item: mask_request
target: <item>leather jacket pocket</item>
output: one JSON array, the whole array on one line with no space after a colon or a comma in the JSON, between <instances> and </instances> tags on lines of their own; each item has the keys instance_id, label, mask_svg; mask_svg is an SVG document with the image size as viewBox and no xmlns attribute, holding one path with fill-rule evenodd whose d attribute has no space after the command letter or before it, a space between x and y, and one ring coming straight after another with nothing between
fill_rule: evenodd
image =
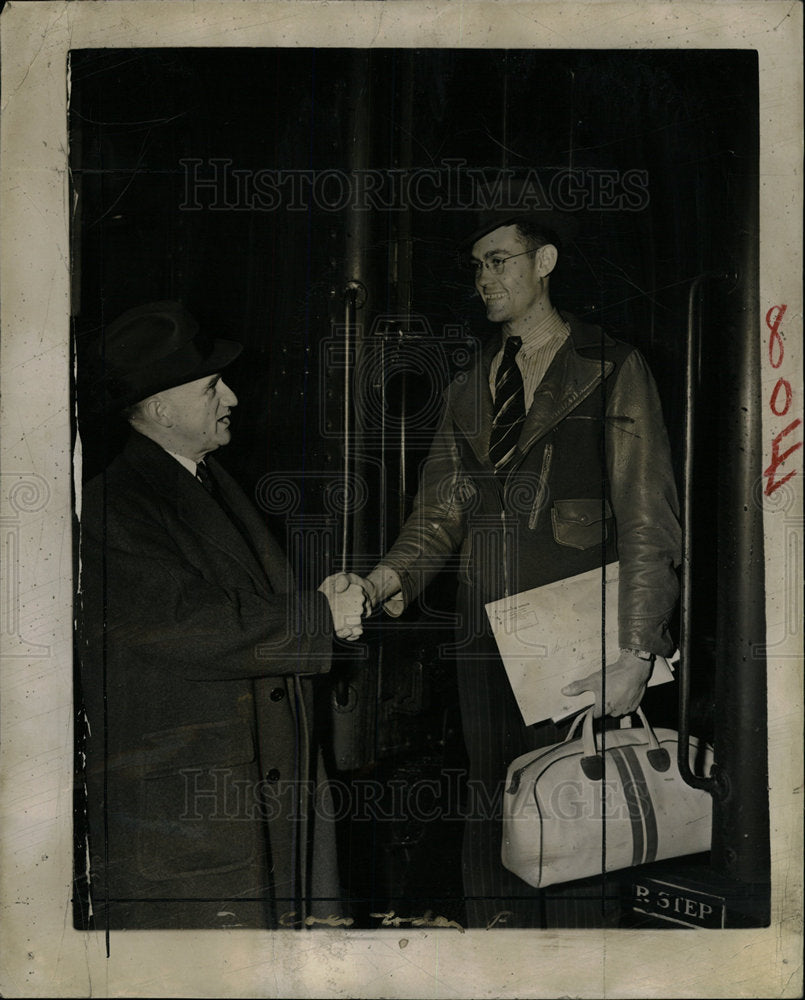
<instances>
[{"instance_id":1,"label":"leather jacket pocket","mask_svg":"<svg viewBox=\"0 0 805 1000\"><path fill-rule=\"evenodd\" d=\"M554 539L557 544L581 550L601 545L607 540L611 527L612 512L609 502L598 499L578 499L555 501L551 511Z\"/></svg>"}]
</instances>

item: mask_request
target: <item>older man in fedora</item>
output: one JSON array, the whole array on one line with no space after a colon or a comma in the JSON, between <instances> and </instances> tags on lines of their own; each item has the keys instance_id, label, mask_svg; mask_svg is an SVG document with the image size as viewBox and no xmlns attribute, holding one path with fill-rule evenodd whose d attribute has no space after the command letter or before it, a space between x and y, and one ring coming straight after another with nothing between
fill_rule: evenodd
<instances>
[{"instance_id":1,"label":"older man in fedora","mask_svg":"<svg viewBox=\"0 0 805 1000\"><path fill-rule=\"evenodd\" d=\"M212 455L230 441L230 415L238 400L221 373L240 353L241 345L213 337L177 302L158 302L132 309L107 327L100 341L105 409L122 413L132 427L129 441L105 472L87 484L81 499L80 678L86 728L84 744L91 902L96 926L111 928L185 928L302 926L312 915L325 919L336 905L337 885L331 809L312 714L315 677L329 670L333 637L358 638L365 594L345 576L328 578L316 592L298 591L284 555L255 508Z\"/></svg>"},{"instance_id":2,"label":"older man in fedora","mask_svg":"<svg viewBox=\"0 0 805 1000\"><path fill-rule=\"evenodd\" d=\"M491 211L467 243L476 288L495 330L481 354L478 371L446 388L443 417L422 475L414 509L394 545L367 579L374 603L397 615L408 606L454 551L462 554L458 601L461 633L458 680L463 732L469 758L469 813L465 827L463 869L468 923L472 926L597 926L614 917L617 906L604 900L600 880L536 892L501 865L501 802L507 766L521 754L559 741L564 734L550 722L525 727L483 610L487 602L592 570L619 558L619 658L564 693L594 692L597 713L622 717L640 703L656 656L673 652L670 623L677 599L680 532L667 437L655 384L639 351L554 308L548 287L561 248L543 213Z\"/></svg>"}]
</instances>

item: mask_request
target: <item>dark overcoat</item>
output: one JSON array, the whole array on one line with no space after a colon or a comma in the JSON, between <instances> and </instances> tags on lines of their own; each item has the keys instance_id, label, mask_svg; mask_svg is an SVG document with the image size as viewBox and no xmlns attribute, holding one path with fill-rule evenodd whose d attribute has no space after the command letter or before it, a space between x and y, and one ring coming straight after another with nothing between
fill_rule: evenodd
<instances>
[{"instance_id":1,"label":"dark overcoat","mask_svg":"<svg viewBox=\"0 0 805 1000\"><path fill-rule=\"evenodd\" d=\"M112 927L184 927L273 926L302 920L311 897L330 899L337 894L332 826L320 758L313 738L312 684L330 665L332 625L327 599L319 592L297 592L285 556L240 488L212 457L206 461L228 513L183 466L152 441L134 432L123 452L86 487L80 500L79 663L87 735L84 744L91 900L97 925Z\"/></svg>"}]
</instances>

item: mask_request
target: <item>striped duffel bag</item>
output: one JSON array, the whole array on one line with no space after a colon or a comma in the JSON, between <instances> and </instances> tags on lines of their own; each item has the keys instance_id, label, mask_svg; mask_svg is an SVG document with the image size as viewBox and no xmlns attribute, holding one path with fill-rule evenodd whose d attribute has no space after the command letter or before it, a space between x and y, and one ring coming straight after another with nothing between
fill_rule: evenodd
<instances>
[{"instance_id":1,"label":"striped duffel bag","mask_svg":"<svg viewBox=\"0 0 805 1000\"><path fill-rule=\"evenodd\" d=\"M508 769L504 803L502 858L504 866L536 888L669 858L710 850L712 803L709 792L686 785L679 772L677 761L678 733L664 729L653 730L639 708L642 728L611 730L595 735L591 708L577 717L564 742L517 758ZM712 764L712 749L690 737L690 766L698 774L709 775ZM575 736L582 721L582 737Z\"/></svg>"}]
</instances>

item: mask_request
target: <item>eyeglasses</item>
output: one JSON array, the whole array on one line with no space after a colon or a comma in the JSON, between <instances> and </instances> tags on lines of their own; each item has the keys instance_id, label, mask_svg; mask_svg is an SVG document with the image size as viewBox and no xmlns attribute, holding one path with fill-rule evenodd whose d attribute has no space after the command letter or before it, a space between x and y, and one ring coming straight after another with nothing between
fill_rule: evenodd
<instances>
[{"instance_id":1,"label":"eyeglasses","mask_svg":"<svg viewBox=\"0 0 805 1000\"><path fill-rule=\"evenodd\" d=\"M504 272L507 261L526 254L536 253L539 248L533 248L522 252L504 257L496 254L488 255L483 261L476 259L471 259L466 263L476 279L480 276L485 266L492 274L499 275Z\"/></svg>"}]
</instances>

